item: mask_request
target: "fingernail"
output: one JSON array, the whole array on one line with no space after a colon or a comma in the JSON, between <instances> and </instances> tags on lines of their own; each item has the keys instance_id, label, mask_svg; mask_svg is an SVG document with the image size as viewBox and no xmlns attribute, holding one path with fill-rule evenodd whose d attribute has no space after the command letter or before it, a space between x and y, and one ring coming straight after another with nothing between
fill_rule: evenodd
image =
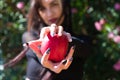
<instances>
[{"instance_id":1,"label":"fingernail","mask_svg":"<svg viewBox=\"0 0 120 80\"><path fill-rule=\"evenodd\" d=\"M66 64L67 60L65 60L61 63L64 65Z\"/></svg>"},{"instance_id":2,"label":"fingernail","mask_svg":"<svg viewBox=\"0 0 120 80\"><path fill-rule=\"evenodd\" d=\"M46 54L49 54L50 50L50 48L48 48L46 52Z\"/></svg>"},{"instance_id":3,"label":"fingernail","mask_svg":"<svg viewBox=\"0 0 120 80\"><path fill-rule=\"evenodd\" d=\"M27 46L30 44L26 43Z\"/></svg>"},{"instance_id":4,"label":"fingernail","mask_svg":"<svg viewBox=\"0 0 120 80\"><path fill-rule=\"evenodd\" d=\"M69 60L69 61L73 61L73 57L72 56Z\"/></svg>"}]
</instances>

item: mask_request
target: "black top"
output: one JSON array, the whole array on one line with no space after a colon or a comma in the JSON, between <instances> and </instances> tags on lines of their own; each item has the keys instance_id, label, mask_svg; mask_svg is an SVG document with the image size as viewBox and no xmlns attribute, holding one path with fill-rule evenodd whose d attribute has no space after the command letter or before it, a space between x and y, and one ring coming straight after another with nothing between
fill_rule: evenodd
<instances>
[{"instance_id":1,"label":"black top","mask_svg":"<svg viewBox=\"0 0 120 80\"><path fill-rule=\"evenodd\" d=\"M88 37L82 36L83 37L79 36L79 38L77 37L72 37L72 41L73 40L70 44L69 42L69 48L74 45L75 45L75 51L73 57L73 61L69 68L68 69L63 71L59 74L56 74L45 68L41 65L38 59L34 53L33 54L32 50L29 50L26 55L28 60L28 63L26 76L29 78L31 79L29 80L43 80L41 79L45 77L43 76L47 76L46 73L51 73L49 77L49 79L44 79L47 80L82 80L83 74L83 69L86 58L89 56L91 49L91 45L90 45ZM24 35L23 37L23 42L25 42Z\"/></svg>"}]
</instances>

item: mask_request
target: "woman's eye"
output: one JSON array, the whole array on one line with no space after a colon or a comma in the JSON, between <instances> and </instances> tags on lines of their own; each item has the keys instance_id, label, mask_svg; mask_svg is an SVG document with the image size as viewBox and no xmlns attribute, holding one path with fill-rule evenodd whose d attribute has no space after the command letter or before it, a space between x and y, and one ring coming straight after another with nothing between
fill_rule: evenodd
<instances>
[{"instance_id":1,"label":"woman's eye","mask_svg":"<svg viewBox=\"0 0 120 80\"><path fill-rule=\"evenodd\" d=\"M46 9L44 7L40 7L39 9L40 11L44 11Z\"/></svg>"},{"instance_id":2,"label":"woman's eye","mask_svg":"<svg viewBox=\"0 0 120 80\"><path fill-rule=\"evenodd\" d=\"M53 3L52 6L58 6L58 3Z\"/></svg>"}]
</instances>

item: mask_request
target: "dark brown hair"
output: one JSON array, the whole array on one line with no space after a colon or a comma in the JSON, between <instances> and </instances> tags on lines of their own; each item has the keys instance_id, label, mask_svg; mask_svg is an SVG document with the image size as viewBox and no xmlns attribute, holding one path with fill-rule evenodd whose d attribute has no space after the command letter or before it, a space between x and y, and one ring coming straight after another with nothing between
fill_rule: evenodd
<instances>
[{"instance_id":1,"label":"dark brown hair","mask_svg":"<svg viewBox=\"0 0 120 80\"><path fill-rule=\"evenodd\" d=\"M43 5L39 4L42 3L40 1L42 0L31 0L30 7L28 14L28 18L27 27L28 31L34 30L39 32L42 27L47 26L40 17L38 11L39 7ZM71 11L70 0L62 0L61 3L62 1L63 10L63 14L65 17L63 22L62 25L64 28L64 30L71 33L72 30L71 29L72 26L71 21Z\"/></svg>"}]
</instances>

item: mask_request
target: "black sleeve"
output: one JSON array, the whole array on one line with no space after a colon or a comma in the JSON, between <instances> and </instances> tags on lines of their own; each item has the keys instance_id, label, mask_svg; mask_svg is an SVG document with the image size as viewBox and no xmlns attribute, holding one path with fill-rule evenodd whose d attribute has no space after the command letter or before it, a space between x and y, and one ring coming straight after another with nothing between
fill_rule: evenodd
<instances>
[{"instance_id":1,"label":"black sleeve","mask_svg":"<svg viewBox=\"0 0 120 80\"><path fill-rule=\"evenodd\" d=\"M81 36L83 37L79 36L81 37L76 37L72 36L72 40L73 40L70 44L69 46L75 46L75 51L73 57L78 57L84 59L85 59L91 54L92 48L91 41L89 37L85 37Z\"/></svg>"}]
</instances>

